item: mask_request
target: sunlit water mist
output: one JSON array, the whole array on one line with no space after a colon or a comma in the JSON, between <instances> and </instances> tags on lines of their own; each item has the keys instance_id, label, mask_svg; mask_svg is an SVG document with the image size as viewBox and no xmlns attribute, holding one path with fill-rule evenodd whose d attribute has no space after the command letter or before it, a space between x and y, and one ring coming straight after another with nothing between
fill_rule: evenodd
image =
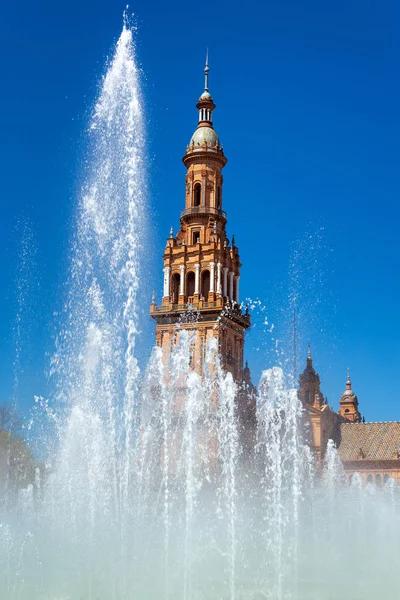
<instances>
[{"instance_id":1,"label":"sunlit water mist","mask_svg":"<svg viewBox=\"0 0 400 600\"><path fill-rule=\"evenodd\" d=\"M78 208L69 297L52 367L57 383L57 401L45 412L57 431L57 449L49 454L47 473L38 472L36 485L22 491L12 509L3 496L0 507L0 589L2 598L24 600L240 599L253 598L320 600L396 598L399 582L399 497L397 488L389 482L384 489L363 488L356 477L350 487L344 484L342 468L334 447L330 444L324 472L317 474L313 458L303 439L303 412L295 391L287 388L281 368L263 372L258 391L257 429L253 446L243 451L238 416L238 390L230 375L221 370L216 343L208 345L203 380L189 367L193 340L188 332L177 331L177 344L169 357L162 357L159 348L153 349L146 371L140 375L135 352L138 323L138 296L146 200L144 167L144 131L139 81L131 30L125 26L102 84L100 97L95 107L90 133L92 151ZM39 440L45 447L51 436Z\"/></svg>"},{"instance_id":2,"label":"sunlit water mist","mask_svg":"<svg viewBox=\"0 0 400 600\"><path fill-rule=\"evenodd\" d=\"M328 234L324 227L310 223L298 238L293 241L289 257L287 273L283 273L282 281L271 285L265 297L245 298L251 314L252 329L247 345L248 352L256 353L257 364L274 364L283 368L291 387L297 386L299 375L304 367L304 362L307 355L307 345L311 340L314 353L320 356L321 352L331 358L336 349L338 335L335 324L336 303L333 289L334 257Z\"/></svg>"},{"instance_id":3,"label":"sunlit water mist","mask_svg":"<svg viewBox=\"0 0 400 600\"><path fill-rule=\"evenodd\" d=\"M39 288L39 278L37 272L37 246L33 224L27 217L23 217L18 223L15 229L16 236L19 242L19 247L16 253L17 263L15 282L15 303L16 311L13 332L14 353L13 370L13 402L17 405L20 394L21 381L24 377L24 369L27 365L27 359L32 353L32 341L38 330L36 319L37 299Z\"/></svg>"}]
</instances>

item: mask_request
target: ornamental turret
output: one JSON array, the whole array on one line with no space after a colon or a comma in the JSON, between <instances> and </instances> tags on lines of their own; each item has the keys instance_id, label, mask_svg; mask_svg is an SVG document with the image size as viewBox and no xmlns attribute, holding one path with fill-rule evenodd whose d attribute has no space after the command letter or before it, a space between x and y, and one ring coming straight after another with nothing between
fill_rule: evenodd
<instances>
[{"instance_id":1,"label":"ornamental turret","mask_svg":"<svg viewBox=\"0 0 400 600\"><path fill-rule=\"evenodd\" d=\"M340 400L340 405L339 414L347 420L353 422L360 422L362 419L362 417L358 410L358 398L354 393L352 389L352 385L350 377L350 369L348 372L346 383L346 388Z\"/></svg>"}]
</instances>

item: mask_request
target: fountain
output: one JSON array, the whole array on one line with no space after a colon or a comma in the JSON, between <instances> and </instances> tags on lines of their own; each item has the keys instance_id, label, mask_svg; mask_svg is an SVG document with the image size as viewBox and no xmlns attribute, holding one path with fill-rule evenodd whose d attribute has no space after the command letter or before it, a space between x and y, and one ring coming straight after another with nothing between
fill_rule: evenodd
<instances>
[{"instance_id":1,"label":"fountain","mask_svg":"<svg viewBox=\"0 0 400 600\"><path fill-rule=\"evenodd\" d=\"M35 484L23 489L14 503L3 492L0 498L0 587L3 600L52 600L221 599L374 600L378 597L397 598L399 583L400 495L392 481L382 489L362 486L359 477L346 486L335 446L330 443L323 472L318 471L302 430L302 407L295 390L287 388L282 370L276 367L264 372L258 387L257 437L253 448L242 451L236 408L237 388L230 374L222 370L215 343L209 343L203 380L190 367L191 334L184 330L171 356L162 358L160 349L154 347L144 374L138 368L135 345L138 327L138 292L146 200L145 141L140 83L131 31L126 22L102 83L90 126L90 158L77 211L68 296L52 365L56 401L44 405L47 422L38 440L47 469L38 470Z\"/></svg>"}]
</instances>

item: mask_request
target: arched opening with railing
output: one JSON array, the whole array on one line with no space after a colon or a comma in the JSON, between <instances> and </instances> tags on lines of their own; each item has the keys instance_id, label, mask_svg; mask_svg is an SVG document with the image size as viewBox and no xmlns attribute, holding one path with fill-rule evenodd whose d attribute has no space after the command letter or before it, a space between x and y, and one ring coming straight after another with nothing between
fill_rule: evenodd
<instances>
[{"instance_id":1,"label":"arched opening with railing","mask_svg":"<svg viewBox=\"0 0 400 600\"><path fill-rule=\"evenodd\" d=\"M190 272L187 274L186 285L187 301L190 302L192 301L195 291L195 276L194 272Z\"/></svg>"},{"instance_id":2,"label":"arched opening with railing","mask_svg":"<svg viewBox=\"0 0 400 600\"><path fill-rule=\"evenodd\" d=\"M210 271L206 270L202 272L201 283L201 292L204 300L206 301L208 300L208 296L210 289Z\"/></svg>"},{"instance_id":3,"label":"arched opening with railing","mask_svg":"<svg viewBox=\"0 0 400 600\"><path fill-rule=\"evenodd\" d=\"M175 273L172 277L172 283L171 287L172 295L172 303L174 304L178 304L179 302L180 281L180 277L179 273Z\"/></svg>"},{"instance_id":4,"label":"arched opening with railing","mask_svg":"<svg viewBox=\"0 0 400 600\"><path fill-rule=\"evenodd\" d=\"M193 204L195 207L200 206L201 202L201 185L200 183L196 183L194 186L194 195Z\"/></svg>"}]
</instances>

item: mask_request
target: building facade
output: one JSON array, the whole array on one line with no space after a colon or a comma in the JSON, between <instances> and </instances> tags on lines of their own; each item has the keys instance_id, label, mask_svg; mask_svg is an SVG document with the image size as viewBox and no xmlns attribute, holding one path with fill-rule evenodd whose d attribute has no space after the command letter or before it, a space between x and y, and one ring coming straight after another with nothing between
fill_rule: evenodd
<instances>
[{"instance_id":1,"label":"building facade","mask_svg":"<svg viewBox=\"0 0 400 600\"><path fill-rule=\"evenodd\" d=\"M352 480L355 473L359 473L364 483L374 483L379 486L391 478L400 483L400 422L366 422L359 411L358 398L353 391L349 371L347 377L345 390L339 401L339 410L337 414L329 406L320 389L320 377L314 368L310 350L309 349L305 371L300 375L299 386L299 396L305 409L305 413L309 422L309 441L315 452L318 461L322 466L325 455L328 440L333 439L339 452L348 482Z\"/></svg>"}]
</instances>

